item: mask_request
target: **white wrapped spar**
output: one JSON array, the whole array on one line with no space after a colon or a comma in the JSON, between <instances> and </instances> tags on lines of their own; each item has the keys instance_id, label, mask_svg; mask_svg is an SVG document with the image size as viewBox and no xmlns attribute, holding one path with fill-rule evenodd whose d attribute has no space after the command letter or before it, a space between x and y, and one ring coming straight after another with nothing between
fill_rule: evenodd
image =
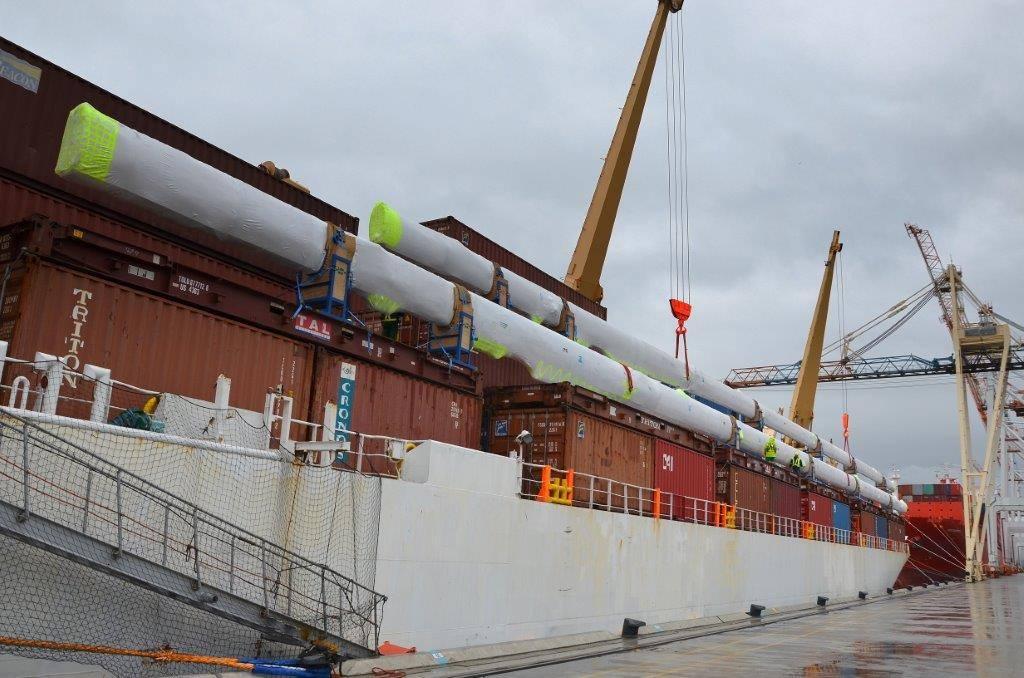
<instances>
[{"instance_id":1,"label":"white wrapped spar","mask_svg":"<svg viewBox=\"0 0 1024 678\"><path fill-rule=\"evenodd\" d=\"M679 391L473 293L472 302L476 349L498 358L513 358L525 364L536 379L551 383L569 381L677 425L702 433L754 455L761 455L767 441L765 434L697 401ZM178 223L230 234L263 250L283 238L278 224L304 224L308 215L267 195L266 199L277 204L268 209L275 219L267 221L261 213L250 216L262 225L255 232L260 236L245 241L246 226L233 220L249 219L248 212L233 213L217 207L181 199L168 185L188 185L188 175L200 174L208 185L204 195L211 200L225 198L250 210L263 203L264 199L245 195L239 204L238 181L186 155L171 153L155 140L119 145L114 153L120 168L116 183L94 177L87 161L96 156L90 139L78 138L69 142L78 148L62 150L60 167L66 175L85 175L102 189L114 191L129 200L160 209ZM454 284L366 240L353 237L354 253L351 260L352 287L366 296L381 299L393 310L403 309L435 324L450 325L459 308ZM844 492L853 492L902 514L907 505L892 495L785 444L777 443L777 459L786 464L797 456L804 472ZM311 270L315 259L326 256L327 224L320 229L308 228L310 237L316 236L319 249L303 246L291 252L308 252L299 270ZM156 158L173 158L171 165L158 169L151 163ZM122 136L133 130L117 125L118 137Z\"/></svg>"},{"instance_id":2,"label":"white wrapped spar","mask_svg":"<svg viewBox=\"0 0 1024 678\"><path fill-rule=\"evenodd\" d=\"M755 399L691 368L687 380L684 362L569 302L568 307L575 319L576 340L658 381L700 396L738 413L748 420L762 419L765 425L811 450L821 450L823 456L833 459L846 469L860 474L874 483L895 492L894 483L869 464L853 459L849 453L775 412L762 410ZM372 240L436 273L457 281L474 291L487 295L493 286L494 264L453 239L417 223L405 221L394 209L384 203L378 203L371 213L369 235ZM562 313L566 302L555 294L509 271L502 272L508 283L509 305L550 328L560 328L564 320Z\"/></svg>"},{"instance_id":3,"label":"white wrapped spar","mask_svg":"<svg viewBox=\"0 0 1024 678\"><path fill-rule=\"evenodd\" d=\"M329 229L324 221L293 207L178 150L127 127L100 112L86 102L72 109L68 118L56 167L59 176L108 191L159 213L170 214L180 223L214 233L220 237L254 246L305 273L318 271L324 263Z\"/></svg>"}]
</instances>

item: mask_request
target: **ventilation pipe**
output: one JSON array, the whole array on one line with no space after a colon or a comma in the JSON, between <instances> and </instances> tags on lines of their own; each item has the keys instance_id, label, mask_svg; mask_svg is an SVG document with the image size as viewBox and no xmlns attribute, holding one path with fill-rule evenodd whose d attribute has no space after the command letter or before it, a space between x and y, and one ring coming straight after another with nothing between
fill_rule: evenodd
<instances>
[{"instance_id":1,"label":"ventilation pipe","mask_svg":"<svg viewBox=\"0 0 1024 678\"><path fill-rule=\"evenodd\" d=\"M760 457L769 439L762 431L740 422L629 366L592 350L478 294L469 292L370 241L351 237L354 249L351 265L352 287L380 307L402 310L439 325L451 324L459 312L462 297L468 297L473 309L474 349L497 358L512 358L527 366L534 378L547 383L570 382L657 417ZM57 172L163 213L183 225L202 228L273 253L293 263L300 271L317 271L327 255L329 227L306 214L199 161L135 131L83 104L72 111L59 156ZM902 514L907 505L892 495L780 441L777 445L777 460L799 468L805 476L817 479L845 493L856 494ZM183 185L197 192L186 196Z\"/></svg>"}]
</instances>

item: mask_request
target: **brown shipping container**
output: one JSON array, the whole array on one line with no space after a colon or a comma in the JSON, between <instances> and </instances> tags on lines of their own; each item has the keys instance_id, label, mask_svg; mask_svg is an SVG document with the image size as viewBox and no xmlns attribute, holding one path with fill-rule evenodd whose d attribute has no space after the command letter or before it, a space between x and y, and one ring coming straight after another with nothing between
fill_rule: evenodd
<instances>
[{"instance_id":1,"label":"brown shipping container","mask_svg":"<svg viewBox=\"0 0 1024 678\"><path fill-rule=\"evenodd\" d=\"M863 510L854 512L854 530L866 535L874 536L876 533L876 514Z\"/></svg>"},{"instance_id":2,"label":"brown shipping container","mask_svg":"<svg viewBox=\"0 0 1024 678\"><path fill-rule=\"evenodd\" d=\"M302 418L306 415L313 360L312 346L208 314L199 310L32 258L14 270L5 288L0 319L0 339L11 342L10 356L30 360L38 350L62 357L71 368L81 370L87 363L110 368L113 379L146 389L168 392L211 401L218 375L231 377L231 405L262 412L267 389L279 387L295 396L294 416ZM85 386L68 375L62 395L89 398L92 393L77 390ZM14 377L14 370L5 371L6 384Z\"/></svg>"},{"instance_id":3,"label":"brown shipping container","mask_svg":"<svg viewBox=\"0 0 1024 678\"><path fill-rule=\"evenodd\" d=\"M714 501L715 461L712 457L660 439L655 439L654 456L654 486L663 492L673 494L671 505L671 516L675 519L704 522L713 521L714 512L707 504L698 500Z\"/></svg>"},{"instance_id":4,"label":"brown shipping container","mask_svg":"<svg viewBox=\"0 0 1024 678\"><path fill-rule=\"evenodd\" d=\"M716 492L718 500L735 507L765 514L771 514L771 503L770 478L759 473L730 463L718 465L716 473ZM737 527L744 529L753 529L757 518L740 513L737 517Z\"/></svg>"},{"instance_id":5,"label":"brown shipping container","mask_svg":"<svg viewBox=\"0 0 1024 678\"><path fill-rule=\"evenodd\" d=\"M804 491L802 494L803 511L802 518L814 524L829 526L833 526L832 504L832 500L822 495L815 492Z\"/></svg>"},{"instance_id":6,"label":"brown shipping container","mask_svg":"<svg viewBox=\"0 0 1024 678\"><path fill-rule=\"evenodd\" d=\"M906 529L905 523L901 520L889 519L889 539L900 544L905 541Z\"/></svg>"},{"instance_id":7,"label":"brown shipping container","mask_svg":"<svg viewBox=\"0 0 1024 678\"><path fill-rule=\"evenodd\" d=\"M72 108L85 101L131 128L178 149L287 203L352 232L357 228L357 219L317 198L270 176L257 167L82 79L1 37L0 49L41 69L37 92L0 78L0 107L5 121L0 131L0 170L27 178L44 186L73 195L151 225L156 228L224 255L287 278L295 273L250 248L182 227L165 218L101 192L56 177L54 169L67 117ZM291 167L292 174L298 181L309 181L300 167ZM252 112L240 103L234 114L241 117Z\"/></svg>"},{"instance_id":8,"label":"brown shipping container","mask_svg":"<svg viewBox=\"0 0 1024 678\"><path fill-rule=\"evenodd\" d=\"M422 222L428 227L459 241L472 251L525 278L603 319L608 316L605 308L567 285L560 279L546 273L531 263L508 250L452 216L448 216L443 218Z\"/></svg>"},{"instance_id":9,"label":"brown shipping container","mask_svg":"<svg viewBox=\"0 0 1024 678\"><path fill-rule=\"evenodd\" d=\"M489 412L489 430L490 452L504 455L518 448L514 438L522 431L530 431L534 442L524 450L524 461L531 464L545 465L646 488L653 487L653 470L651 460L653 441L651 437L599 417L563 406L540 409L516 409L496 410ZM590 503L590 480L576 475L576 502ZM592 501L597 505L607 505L609 501L606 484L596 482ZM618 509L623 506L622 487L613 487L610 505ZM629 509L636 510L636 497L630 496ZM648 500L644 506L644 511L652 510Z\"/></svg>"},{"instance_id":10,"label":"brown shipping container","mask_svg":"<svg viewBox=\"0 0 1024 678\"><path fill-rule=\"evenodd\" d=\"M324 405L329 402L340 403L339 386L343 366L347 364L354 367L355 392L349 429L358 433L410 440L434 440L480 450L482 400L472 393L408 375L369 362L317 348L312 415L315 420L322 418ZM375 457L363 469L385 472L388 465L382 457ZM378 455L384 454L384 442L365 443L364 453Z\"/></svg>"},{"instance_id":11,"label":"brown shipping container","mask_svg":"<svg viewBox=\"0 0 1024 678\"><path fill-rule=\"evenodd\" d=\"M771 483L771 502L772 508L771 513L777 516L794 519L801 519L801 493L799 487L785 481L772 478Z\"/></svg>"},{"instance_id":12,"label":"brown shipping container","mask_svg":"<svg viewBox=\"0 0 1024 678\"><path fill-rule=\"evenodd\" d=\"M583 388L566 383L554 384L541 384L492 390L486 393L487 407L492 411L512 409L544 409L565 406L634 430L644 435L650 435L704 454L712 454L713 444L709 438L649 416L640 411L610 400L606 397Z\"/></svg>"}]
</instances>

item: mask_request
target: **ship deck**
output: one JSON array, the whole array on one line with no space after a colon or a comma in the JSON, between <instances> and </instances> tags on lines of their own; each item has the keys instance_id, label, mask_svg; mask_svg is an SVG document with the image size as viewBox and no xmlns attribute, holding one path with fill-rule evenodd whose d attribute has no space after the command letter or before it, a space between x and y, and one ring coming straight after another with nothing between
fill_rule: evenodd
<instances>
[{"instance_id":1,"label":"ship deck","mask_svg":"<svg viewBox=\"0 0 1024 678\"><path fill-rule=\"evenodd\" d=\"M1024 576L1012 576L915 594L802 618L684 640L663 645L513 672L508 676L583 676L861 675L880 676L953 675L1015 675L1024 663L1024 646L1021 642L1021 631L1024 627Z\"/></svg>"}]
</instances>

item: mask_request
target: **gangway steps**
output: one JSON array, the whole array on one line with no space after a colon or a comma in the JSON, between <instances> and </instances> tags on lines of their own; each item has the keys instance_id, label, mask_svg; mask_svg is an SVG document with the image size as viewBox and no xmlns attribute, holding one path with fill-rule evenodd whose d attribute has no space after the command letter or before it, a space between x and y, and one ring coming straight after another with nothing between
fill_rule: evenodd
<instances>
[{"instance_id":1,"label":"gangway steps","mask_svg":"<svg viewBox=\"0 0 1024 678\"><path fill-rule=\"evenodd\" d=\"M0 419L0 533L71 561L257 631L273 642L305 646L320 640L334 645L342 656L357 657L373 656L378 639L380 612L386 597L321 564L314 562L224 520L32 422L8 415Z\"/></svg>"}]
</instances>

